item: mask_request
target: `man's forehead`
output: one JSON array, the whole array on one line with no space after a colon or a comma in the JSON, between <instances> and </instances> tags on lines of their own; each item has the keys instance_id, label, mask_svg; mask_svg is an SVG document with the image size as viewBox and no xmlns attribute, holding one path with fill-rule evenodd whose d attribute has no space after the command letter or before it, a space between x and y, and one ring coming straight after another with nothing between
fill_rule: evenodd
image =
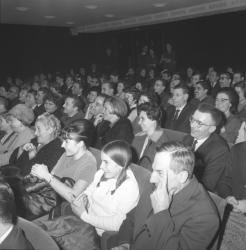
<instances>
[{"instance_id":1,"label":"man's forehead","mask_svg":"<svg viewBox=\"0 0 246 250\"><path fill-rule=\"evenodd\" d=\"M201 112L197 110L193 115L193 118L202 122L208 121L207 122L213 121L212 120L211 115L209 113Z\"/></svg>"},{"instance_id":2,"label":"man's forehead","mask_svg":"<svg viewBox=\"0 0 246 250\"><path fill-rule=\"evenodd\" d=\"M153 166L152 165L153 170L162 170L167 168L168 165L169 167L170 159L170 153L168 152L157 152L154 159Z\"/></svg>"}]
</instances>

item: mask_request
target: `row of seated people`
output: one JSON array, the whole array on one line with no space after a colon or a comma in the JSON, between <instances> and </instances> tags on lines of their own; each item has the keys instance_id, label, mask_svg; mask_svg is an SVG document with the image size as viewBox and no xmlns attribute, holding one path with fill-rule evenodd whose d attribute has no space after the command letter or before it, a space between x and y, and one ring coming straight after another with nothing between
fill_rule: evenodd
<instances>
[{"instance_id":1,"label":"row of seated people","mask_svg":"<svg viewBox=\"0 0 246 250\"><path fill-rule=\"evenodd\" d=\"M230 168L230 153L229 148L224 140L218 135L215 132L217 126L220 122L220 112L216 109L209 105L201 105L194 113L190 120L191 126L191 135L184 136L184 134L161 129L157 125L161 113L159 108L149 103L146 103L139 106L139 120L146 122L140 123L144 133L136 135L136 139L140 139L137 137L145 137L144 141L140 147L147 153L150 146L148 141L151 141L153 151L150 155L152 158L146 157L149 161L145 168L150 168L156 151L154 146L158 141L158 135L168 134L159 141L160 143L168 139L173 140L178 138L194 148L196 157L195 174L208 190L215 192L220 195L226 197L227 193L223 190L230 186L231 182L224 182L226 178L230 178L229 172ZM63 184L59 181L50 176L49 170L58 177L70 177L77 181L80 175L76 170L74 166L75 174L71 176L74 171L66 171L70 166L74 167L71 157L67 159L64 154L60 159L54 168L54 172L46 166L42 165L35 165L36 163L49 165L48 161L60 158L53 154L59 152L60 144L57 148L50 147L47 151L47 145L50 146L57 139L59 127L59 120L53 115L46 114L37 118L36 125L36 130L38 145L34 143L27 144L21 149L25 151L21 153L16 162L24 159L24 167L30 161L30 167L34 165L32 175L36 175L50 183L51 188L71 202L72 197L78 197L78 193L84 188L83 181L76 184L72 189ZM79 139L84 142L88 139L93 137L93 125L88 121L84 120L79 123L84 125L82 130L85 134L77 132L78 138L77 142L69 133L75 129L70 127L63 135L64 140L63 145L66 152L66 156L73 155L77 150L71 145L66 147L66 143L68 143L72 140L78 143ZM32 192L32 198L25 198L29 206L27 216L32 219L41 214L48 212L55 202L48 202L50 206L45 203L49 197L40 198L40 193ZM228 201L233 204L238 211L242 211L240 207L242 203L230 198ZM96 161L90 158L89 163L94 164L94 173L90 175L91 181L95 172ZM63 170L65 168L65 173L59 176L59 169ZM151 140L146 140L147 135L153 136ZM196 146L192 145L194 140L193 138L197 139ZM77 168L87 164L80 162ZM24 180L27 182L33 182L33 180L28 180L30 176ZM88 172L82 174L84 178L88 176ZM53 192L51 196L50 189L48 193L54 200ZM11 119L15 118L17 120L18 115L12 116ZM117 228L106 228L106 230L114 230ZM41 194L45 194L45 190L42 189ZM8 172L10 168L3 168ZM93 167L90 164L90 171ZM87 123L89 128L85 128ZM24 155L27 156L25 161ZM82 148L84 151L84 143ZM138 146L135 146L136 151ZM88 180L86 182L88 186Z\"/></svg>"}]
</instances>

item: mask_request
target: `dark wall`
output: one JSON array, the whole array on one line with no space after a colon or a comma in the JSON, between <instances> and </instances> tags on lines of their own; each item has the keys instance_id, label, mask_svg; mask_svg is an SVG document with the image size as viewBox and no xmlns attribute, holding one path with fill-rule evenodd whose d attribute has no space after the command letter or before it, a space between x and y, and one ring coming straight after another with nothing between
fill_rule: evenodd
<instances>
[{"instance_id":1,"label":"dark wall","mask_svg":"<svg viewBox=\"0 0 246 250\"><path fill-rule=\"evenodd\" d=\"M169 41L175 46L179 67L194 65L200 68L204 68L209 65L213 65L222 68L229 65L239 68L245 69L246 43L245 29L246 17L246 12L233 13L170 23L119 31L95 34L81 34L76 36L72 36L68 28L57 28L37 27L10 25L0 25L0 73L2 77L9 75L31 75L35 73L44 72L64 71L70 68L97 62L101 63L103 60L103 51L107 46L112 47L118 58L118 65L124 70L130 65L135 65L136 56L142 45L146 43L153 46L158 54L161 50L162 43Z\"/></svg>"}]
</instances>

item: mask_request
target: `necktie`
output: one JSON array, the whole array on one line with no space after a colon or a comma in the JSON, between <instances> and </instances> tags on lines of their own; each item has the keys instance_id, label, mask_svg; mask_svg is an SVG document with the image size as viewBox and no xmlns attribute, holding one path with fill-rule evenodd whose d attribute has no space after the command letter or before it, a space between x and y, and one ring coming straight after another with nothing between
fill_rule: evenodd
<instances>
[{"instance_id":1,"label":"necktie","mask_svg":"<svg viewBox=\"0 0 246 250\"><path fill-rule=\"evenodd\" d=\"M179 115L180 110L178 109L176 109L174 115L173 120L177 120Z\"/></svg>"},{"instance_id":2,"label":"necktie","mask_svg":"<svg viewBox=\"0 0 246 250\"><path fill-rule=\"evenodd\" d=\"M195 148L198 141L195 139L194 139L192 143L191 149L193 150L191 151L195 151Z\"/></svg>"}]
</instances>

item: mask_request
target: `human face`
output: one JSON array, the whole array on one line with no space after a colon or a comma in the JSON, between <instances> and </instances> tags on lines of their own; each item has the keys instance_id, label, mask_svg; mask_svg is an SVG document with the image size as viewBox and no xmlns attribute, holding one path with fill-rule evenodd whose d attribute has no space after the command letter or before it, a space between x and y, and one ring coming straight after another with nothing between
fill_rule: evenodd
<instances>
[{"instance_id":1,"label":"human face","mask_svg":"<svg viewBox=\"0 0 246 250\"><path fill-rule=\"evenodd\" d=\"M25 103L27 95L27 90L26 89L22 89L19 94L19 100L23 103Z\"/></svg>"},{"instance_id":2,"label":"human face","mask_svg":"<svg viewBox=\"0 0 246 250\"><path fill-rule=\"evenodd\" d=\"M147 112L141 111L139 115L139 124L141 127L142 131L147 133L151 132L155 130L157 125L156 121L149 119L146 113Z\"/></svg>"},{"instance_id":3,"label":"human face","mask_svg":"<svg viewBox=\"0 0 246 250\"><path fill-rule=\"evenodd\" d=\"M18 97L19 93L18 94L18 89L15 87L11 87L8 92L8 97L11 101L12 100Z\"/></svg>"},{"instance_id":4,"label":"human face","mask_svg":"<svg viewBox=\"0 0 246 250\"><path fill-rule=\"evenodd\" d=\"M150 102L149 98L147 96L143 95L141 95L138 102L138 105L140 105L144 103Z\"/></svg>"},{"instance_id":5,"label":"human face","mask_svg":"<svg viewBox=\"0 0 246 250\"><path fill-rule=\"evenodd\" d=\"M37 121L35 125L35 134L37 137L38 144L39 143L43 145L47 144L50 141L51 137L52 129L47 127L48 126L45 126L42 122L38 121Z\"/></svg>"},{"instance_id":6,"label":"human face","mask_svg":"<svg viewBox=\"0 0 246 250\"><path fill-rule=\"evenodd\" d=\"M111 96L113 95L113 91L110 87L108 83L103 83L102 86L101 93L104 94Z\"/></svg>"},{"instance_id":7,"label":"human face","mask_svg":"<svg viewBox=\"0 0 246 250\"><path fill-rule=\"evenodd\" d=\"M32 108L36 103L35 96L31 93L27 93L25 104L30 108Z\"/></svg>"},{"instance_id":8,"label":"human face","mask_svg":"<svg viewBox=\"0 0 246 250\"><path fill-rule=\"evenodd\" d=\"M7 121L10 125L10 127L11 127L13 131L18 132L20 132L20 127L21 129L22 125L21 121L20 121L16 118L14 116L10 115L7 119Z\"/></svg>"},{"instance_id":9,"label":"human face","mask_svg":"<svg viewBox=\"0 0 246 250\"><path fill-rule=\"evenodd\" d=\"M39 83L38 82L34 82L32 85L32 89L36 91L38 91L39 87Z\"/></svg>"},{"instance_id":10,"label":"human face","mask_svg":"<svg viewBox=\"0 0 246 250\"><path fill-rule=\"evenodd\" d=\"M117 179L119 175L122 170L122 167L120 166L107 155L106 154L102 152L101 154L101 158L102 162L100 168L101 169L102 169L104 173L104 177L107 179Z\"/></svg>"},{"instance_id":11,"label":"human face","mask_svg":"<svg viewBox=\"0 0 246 250\"><path fill-rule=\"evenodd\" d=\"M73 85L73 81L71 77L67 77L65 81L66 85L68 88L72 86Z\"/></svg>"},{"instance_id":12,"label":"human face","mask_svg":"<svg viewBox=\"0 0 246 250\"><path fill-rule=\"evenodd\" d=\"M82 91L82 89L79 83L74 83L72 89L72 93L73 95L77 95L77 96L81 95Z\"/></svg>"},{"instance_id":13,"label":"human face","mask_svg":"<svg viewBox=\"0 0 246 250\"><path fill-rule=\"evenodd\" d=\"M231 104L230 101L229 97L224 93L218 93L215 100L215 107L224 113L226 113L230 111Z\"/></svg>"},{"instance_id":14,"label":"human face","mask_svg":"<svg viewBox=\"0 0 246 250\"><path fill-rule=\"evenodd\" d=\"M37 104L41 105L42 103L43 105L43 100L45 95L43 91L38 91L36 96L36 100Z\"/></svg>"},{"instance_id":15,"label":"human face","mask_svg":"<svg viewBox=\"0 0 246 250\"><path fill-rule=\"evenodd\" d=\"M214 83L215 82L218 80L217 77L217 73L215 71L211 71L209 75L209 78L210 82Z\"/></svg>"},{"instance_id":16,"label":"human face","mask_svg":"<svg viewBox=\"0 0 246 250\"><path fill-rule=\"evenodd\" d=\"M3 131L7 131L11 129L9 128L11 128L9 123L4 117L0 116L0 130Z\"/></svg>"},{"instance_id":17,"label":"human face","mask_svg":"<svg viewBox=\"0 0 246 250\"><path fill-rule=\"evenodd\" d=\"M74 106L74 102L72 98L66 98L65 102L63 106L64 110L64 113L69 115L70 114L74 114L76 110L76 107Z\"/></svg>"},{"instance_id":18,"label":"human face","mask_svg":"<svg viewBox=\"0 0 246 250\"><path fill-rule=\"evenodd\" d=\"M188 94L185 94L183 90L184 89L181 89L177 88L179 89L174 89L173 92L173 98L172 96L174 106L177 108L179 108L185 105L186 105L188 98Z\"/></svg>"},{"instance_id":19,"label":"human face","mask_svg":"<svg viewBox=\"0 0 246 250\"><path fill-rule=\"evenodd\" d=\"M113 110L110 104L111 103L105 102L104 106L104 110L103 112L104 116L104 120L106 120L110 122L111 122L112 116L114 116L113 114Z\"/></svg>"},{"instance_id":20,"label":"human face","mask_svg":"<svg viewBox=\"0 0 246 250\"><path fill-rule=\"evenodd\" d=\"M192 136L196 139L200 140L208 137L215 131L216 127L214 124L214 122L212 119L211 115L208 113L203 113L197 110L196 110L194 114L192 115L190 123L191 131L191 136Z\"/></svg>"},{"instance_id":21,"label":"human face","mask_svg":"<svg viewBox=\"0 0 246 250\"><path fill-rule=\"evenodd\" d=\"M243 80L242 75L241 77L241 73L234 73L233 76L233 84L235 84Z\"/></svg>"},{"instance_id":22,"label":"human face","mask_svg":"<svg viewBox=\"0 0 246 250\"><path fill-rule=\"evenodd\" d=\"M125 98L129 106L130 107L134 105L135 104L135 100L133 99L133 95L130 93L126 93Z\"/></svg>"},{"instance_id":23,"label":"human face","mask_svg":"<svg viewBox=\"0 0 246 250\"><path fill-rule=\"evenodd\" d=\"M140 91L144 90L143 89L142 83L138 82L137 82L135 86L137 90L138 89Z\"/></svg>"},{"instance_id":24,"label":"human face","mask_svg":"<svg viewBox=\"0 0 246 250\"><path fill-rule=\"evenodd\" d=\"M93 106L92 112L94 116L99 115L97 114L102 114L104 109L104 98L103 98L99 96L100 97L97 97Z\"/></svg>"},{"instance_id":25,"label":"human face","mask_svg":"<svg viewBox=\"0 0 246 250\"><path fill-rule=\"evenodd\" d=\"M242 88L240 87L235 87L235 91L236 91L239 97L240 102L241 101L245 100L244 92Z\"/></svg>"},{"instance_id":26,"label":"human face","mask_svg":"<svg viewBox=\"0 0 246 250\"><path fill-rule=\"evenodd\" d=\"M188 67L186 72L188 77L191 78L193 73L193 69L190 67Z\"/></svg>"},{"instance_id":27,"label":"human face","mask_svg":"<svg viewBox=\"0 0 246 250\"><path fill-rule=\"evenodd\" d=\"M71 157L75 157L81 150L81 143L83 142L77 142L73 139L72 139L66 138L68 139L64 139L62 144L61 147L62 147L66 150L65 151L66 156Z\"/></svg>"},{"instance_id":28,"label":"human face","mask_svg":"<svg viewBox=\"0 0 246 250\"><path fill-rule=\"evenodd\" d=\"M158 80L157 80L154 85L154 89L155 93L160 94L164 91L165 87L163 85L162 81Z\"/></svg>"},{"instance_id":29,"label":"human face","mask_svg":"<svg viewBox=\"0 0 246 250\"><path fill-rule=\"evenodd\" d=\"M197 82L200 81L200 75L196 74L198 75L193 75L191 79L191 83L193 87L195 87Z\"/></svg>"},{"instance_id":30,"label":"human face","mask_svg":"<svg viewBox=\"0 0 246 250\"><path fill-rule=\"evenodd\" d=\"M97 92L95 91L90 91L87 98L89 102L90 103L94 103L97 96Z\"/></svg>"},{"instance_id":31,"label":"human face","mask_svg":"<svg viewBox=\"0 0 246 250\"><path fill-rule=\"evenodd\" d=\"M177 191L181 189L182 182L181 179L181 174L176 174L170 167L171 160L170 153L166 152L158 152L160 153L156 153L152 167L153 169L150 180L150 183L153 183L157 189L159 185L167 185L168 192L171 193L175 194Z\"/></svg>"},{"instance_id":32,"label":"human face","mask_svg":"<svg viewBox=\"0 0 246 250\"><path fill-rule=\"evenodd\" d=\"M219 79L219 83L221 88L226 87L230 87L231 80L230 79L226 74L221 74Z\"/></svg>"},{"instance_id":33,"label":"human face","mask_svg":"<svg viewBox=\"0 0 246 250\"><path fill-rule=\"evenodd\" d=\"M57 109L57 108L56 104L49 100L46 100L44 105L46 112L48 112L50 114L54 113Z\"/></svg>"},{"instance_id":34,"label":"human face","mask_svg":"<svg viewBox=\"0 0 246 250\"><path fill-rule=\"evenodd\" d=\"M195 98L201 101L202 100L207 96L207 89L205 89L201 86L203 85L197 84L196 83L195 89L195 93L194 91L195 95Z\"/></svg>"},{"instance_id":35,"label":"human face","mask_svg":"<svg viewBox=\"0 0 246 250\"><path fill-rule=\"evenodd\" d=\"M117 91L118 93L122 93L124 89L124 84L120 82L117 84Z\"/></svg>"}]
</instances>

